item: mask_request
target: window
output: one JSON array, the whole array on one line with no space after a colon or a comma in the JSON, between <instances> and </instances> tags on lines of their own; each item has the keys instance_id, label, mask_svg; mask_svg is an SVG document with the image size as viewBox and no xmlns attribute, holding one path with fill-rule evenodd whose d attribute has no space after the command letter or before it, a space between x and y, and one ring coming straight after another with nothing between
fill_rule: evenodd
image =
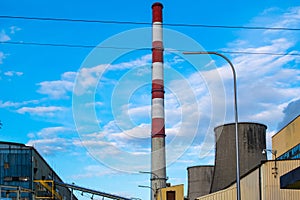
<instances>
[{"instance_id":1,"label":"window","mask_svg":"<svg viewBox=\"0 0 300 200\"><path fill-rule=\"evenodd\" d=\"M277 158L279 160L294 159L296 159L300 157L300 144L297 145L288 151Z\"/></svg>"},{"instance_id":2,"label":"window","mask_svg":"<svg viewBox=\"0 0 300 200\"><path fill-rule=\"evenodd\" d=\"M8 169L9 168L9 164L10 163L6 162L4 164L4 169Z\"/></svg>"}]
</instances>

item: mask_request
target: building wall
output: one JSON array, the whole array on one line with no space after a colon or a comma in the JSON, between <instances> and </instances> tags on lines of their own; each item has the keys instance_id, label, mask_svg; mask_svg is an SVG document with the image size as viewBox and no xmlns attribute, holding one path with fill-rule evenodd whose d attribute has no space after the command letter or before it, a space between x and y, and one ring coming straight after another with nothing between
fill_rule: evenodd
<instances>
[{"instance_id":1,"label":"building wall","mask_svg":"<svg viewBox=\"0 0 300 200\"><path fill-rule=\"evenodd\" d=\"M290 150L294 147L300 144L300 114L299 116L295 118L295 119L282 129L276 134L272 137L272 148L273 150L277 150L277 157L279 157L285 153Z\"/></svg>"},{"instance_id":2,"label":"building wall","mask_svg":"<svg viewBox=\"0 0 300 200\"><path fill-rule=\"evenodd\" d=\"M278 169L276 178L273 173L274 173L275 161L270 161L265 163L261 168L261 174L262 196L262 200L299 200L300 198L300 190L284 189L280 189L280 176L281 176L287 173L300 166L300 160L279 160L281 161L276 161L276 165Z\"/></svg>"},{"instance_id":3,"label":"building wall","mask_svg":"<svg viewBox=\"0 0 300 200\"><path fill-rule=\"evenodd\" d=\"M32 156L30 148L26 147L25 145L13 143L0 143L0 185L17 186L31 190L32 190L32 177L31 158ZM1 197L16 197L18 193L14 192L8 192L7 188L2 188L1 193ZM22 192L19 196L23 199L32 200L32 195L28 192Z\"/></svg>"},{"instance_id":4,"label":"building wall","mask_svg":"<svg viewBox=\"0 0 300 200\"><path fill-rule=\"evenodd\" d=\"M263 164L259 167L241 179L241 199L246 200L300 200L300 190L284 189L280 189L280 179L279 177L300 166L300 160L281 160L275 162L278 169L276 177L274 174L275 161L268 161ZM223 200L236 200L236 185L234 184L228 188L196 199L199 200L216 200L214 199Z\"/></svg>"},{"instance_id":5,"label":"building wall","mask_svg":"<svg viewBox=\"0 0 300 200\"><path fill-rule=\"evenodd\" d=\"M61 179L55 172L47 163L39 153L34 149L33 150L33 175L34 180L52 180L58 182L63 182ZM65 187L57 186L55 186L55 190L59 193L63 200L66 199L71 199L71 193L69 189ZM37 190L42 187L38 184L40 183L35 183L33 188L36 190ZM77 198L75 197L74 197L74 200Z\"/></svg>"},{"instance_id":6,"label":"building wall","mask_svg":"<svg viewBox=\"0 0 300 200\"><path fill-rule=\"evenodd\" d=\"M246 200L259 200L260 193L259 180L259 169L256 169L247 176L241 179L240 186L241 184L241 199ZM236 186L234 183L232 186L226 189L198 198L198 200L216 200L214 199L223 200L236 200Z\"/></svg>"},{"instance_id":7,"label":"building wall","mask_svg":"<svg viewBox=\"0 0 300 200\"><path fill-rule=\"evenodd\" d=\"M176 196L175 200L184 200L184 185L182 184L178 185L177 185L169 187L163 188L158 192L157 196L157 200L168 200L167 197L167 192L175 192L175 198Z\"/></svg>"},{"instance_id":8,"label":"building wall","mask_svg":"<svg viewBox=\"0 0 300 200\"><path fill-rule=\"evenodd\" d=\"M217 192L197 198L197 200L236 200L236 187L231 187L224 190L221 190Z\"/></svg>"}]
</instances>

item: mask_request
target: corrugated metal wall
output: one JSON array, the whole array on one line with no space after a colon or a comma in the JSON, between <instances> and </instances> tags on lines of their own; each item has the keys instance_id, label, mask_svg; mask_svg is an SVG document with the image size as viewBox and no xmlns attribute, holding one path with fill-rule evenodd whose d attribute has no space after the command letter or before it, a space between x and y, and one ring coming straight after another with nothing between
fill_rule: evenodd
<instances>
[{"instance_id":1,"label":"corrugated metal wall","mask_svg":"<svg viewBox=\"0 0 300 200\"><path fill-rule=\"evenodd\" d=\"M281 156L283 154L300 143L300 136L299 132L300 128L300 116L299 116L296 118L285 127L273 136L272 137L272 148L277 150L277 157Z\"/></svg>"},{"instance_id":2,"label":"corrugated metal wall","mask_svg":"<svg viewBox=\"0 0 300 200\"><path fill-rule=\"evenodd\" d=\"M259 169L256 169L256 170L252 172L247 176L242 179L241 180L241 199L246 200L259 200L260 193L259 180ZM197 199L200 200L236 200L236 189L235 184L230 187L230 188L216 192L217 193L210 194L200 198Z\"/></svg>"},{"instance_id":3,"label":"corrugated metal wall","mask_svg":"<svg viewBox=\"0 0 300 200\"><path fill-rule=\"evenodd\" d=\"M236 187L230 187L230 188L216 192L212 194L207 195L196 199L199 200L232 200L236 199Z\"/></svg>"},{"instance_id":4,"label":"corrugated metal wall","mask_svg":"<svg viewBox=\"0 0 300 200\"><path fill-rule=\"evenodd\" d=\"M245 177L241 179L241 199L244 200L300 200L300 190L284 189L280 189L280 176L281 176L300 166L300 160L281 160L276 162L277 170L277 174L275 178L274 174L275 161L269 161L265 163L259 168L249 174ZM226 189L198 198L198 200L236 200L236 186L235 184L230 187ZM259 180L261 176L261 182Z\"/></svg>"},{"instance_id":5,"label":"corrugated metal wall","mask_svg":"<svg viewBox=\"0 0 300 200\"><path fill-rule=\"evenodd\" d=\"M258 167L257 169L245 177L241 179L241 199L246 200L259 200L260 198L260 185L259 181L260 171ZM236 198L236 195L235 196Z\"/></svg>"},{"instance_id":6,"label":"corrugated metal wall","mask_svg":"<svg viewBox=\"0 0 300 200\"><path fill-rule=\"evenodd\" d=\"M282 189L280 189L280 176L281 176L296 168L300 166L300 160L285 160L283 161L276 161L278 175L275 178L273 173L274 171L275 161L270 161L266 163L262 166L261 174L262 180L262 200L299 200L300 198L300 190Z\"/></svg>"}]
</instances>

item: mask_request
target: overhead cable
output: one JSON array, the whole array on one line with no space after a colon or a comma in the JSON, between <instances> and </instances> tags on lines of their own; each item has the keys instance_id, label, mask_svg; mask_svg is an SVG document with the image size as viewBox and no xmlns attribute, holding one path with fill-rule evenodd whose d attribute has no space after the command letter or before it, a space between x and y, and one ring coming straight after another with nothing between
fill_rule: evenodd
<instances>
[{"instance_id":1,"label":"overhead cable","mask_svg":"<svg viewBox=\"0 0 300 200\"><path fill-rule=\"evenodd\" d=\"M80 19L64 18L42 17L34 17L18 16L4 15L0 15L0 18L5 19L16 19L29 20L50 21L72 22L92 23L113 24L142 25L152 25L152 23L148 22L125 21L112 20L108 20ZM278 30L286 31L299 31L300 29L300 28L280 27L274 27L252 26L244 26L222 25L218 25L198 24L176 23L164 23L164 26L190 27L211 28L237 29L268 30L280 31Z\"/></svg>"},{"instance_id":2,"label":"overhead cable","mask_svg":"<svg viewBox=\"0 0 300 200\"><path fill-rule=\"evenodd\" d=\"M148 51L150 51L153 49L150 47L144 47L140 48L115 46L100 46L90 45L70 44L48 43L26 42L20 41L22 42L14 41L6 41L4 42L0 42L0 44L24 45L40 46L57 47L79 48L86 48L91 49L95 48L104 49L128 50ZM239 51L222 51L213 50L220 53L229 54L250 54L263 55L282 56L300 56L300 53L291 53L293 52L287 53L265 52L259 52ZM166 47L165 51L168 52L183 52L188 50L184 50L168 49Z\"/></svg>"}]
</instances>

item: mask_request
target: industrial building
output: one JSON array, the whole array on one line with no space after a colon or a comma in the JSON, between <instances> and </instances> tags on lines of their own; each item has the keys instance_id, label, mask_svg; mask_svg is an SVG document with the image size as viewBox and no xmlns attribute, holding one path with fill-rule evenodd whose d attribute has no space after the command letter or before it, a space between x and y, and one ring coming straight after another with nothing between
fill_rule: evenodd
<instances>
[{"instance_id":1,"label":"industrial building","mask_svg":"<svg viewBox=\"0 0 300 200\"><path fill-rule=\"evenodd\" d=\"M77 185L64 183L61 179L44 159L34 147L18 143L6 142L0 142L0 199L9 200L36 200L34 199L43 200L77 200L77 197L73 193L74 190L81 191L82 194L85 193L111 199L124 200L130 200L130 198L122 197L121 196L95 190L83 187Z\"/></svg>"},{"instance_id":2,"label":"industrial building","mask_svg":"<svg viewBox=\"0 0 300 200\"><path fill-rule=\"evenodd\" d=\"M243 177L241 177L241 199L244 200L300 200L300 190L284 189L280 189L280 179L279 177L300 166L300 160L281 160L277 161L273 160L271 161L266 161ZM198 200L216 200L214 199L223 200L236 200L236 184L232 183L228 188L195 199ZM275 161L277 170L275 168ZM276 173L273 172L276 170Z\"/></svg>"},{"instance_id":3,"label":"industrial building","mask_svg":"<svg viewBox=\"0 0 300 200\"><path fill-rule=\"evenodd\" d=\"M26 200L41 199L62 199L66 200L71 199L76 200L77 198L73 195L71 196L71 192L67 187L58 186L53 183L57 182L61 183L63 182L59 176L55 172L47 163L34 147L24 145L24 144L8 142L0 142L0 189L1 198L18 199Z\"/></svg>"},{"instance_id":4,"label":"industrial building","mask_svg":"<svg viewBox=\"0 0 300 200\"><path fill-rule=\"evenodd\" d=\"M299 133L300 127L300 115L291 122L272 137L272 149L266 149L266 125L255 123L238 123L239 134L240 168L240 177L241 199L246 200L296 200L300 199L300 142L300 137ZM235 124L227 124L215 128L216 147L215 166L194 166L188 168L188 200L211 200L215 199L222 200L235 200L236 196L235 151L234 141L235 141L234 130ZM272 153L273 159L268 161L266 155L267 152Z\"/></svg>"},{"instance_id":5,"label":"industrial building","mask_svg":"<svg viewBox=\"0 0 300 200\"><path fill-rule=\"evenodd\" d=\"M277 151L276 152L276 157L278 160L295 159L299 159L300 157L300 133L299 135L300 129L300 115L297 116L297 117L279 131L279 132L272 136L272 148ZM273 158L275 158L275 154L274 153Z\"/></svg>"},{"instance_id":6,"label":"industrial building","mask_svg":"<svg viewBox=\"0 0 300 200\"><path fill-rule=\"evenodd\" d=\"M300 115L299 115L287 125L284 127L277 133L272 137L272 145L275 153L273 153L273 159L280 160L300 159L300 133L299 135L300 127ZM300 189L300 165L298 165L298 167L281 176L280 179L280 187L283 189Z\"/></svg>"}]
</instances>

